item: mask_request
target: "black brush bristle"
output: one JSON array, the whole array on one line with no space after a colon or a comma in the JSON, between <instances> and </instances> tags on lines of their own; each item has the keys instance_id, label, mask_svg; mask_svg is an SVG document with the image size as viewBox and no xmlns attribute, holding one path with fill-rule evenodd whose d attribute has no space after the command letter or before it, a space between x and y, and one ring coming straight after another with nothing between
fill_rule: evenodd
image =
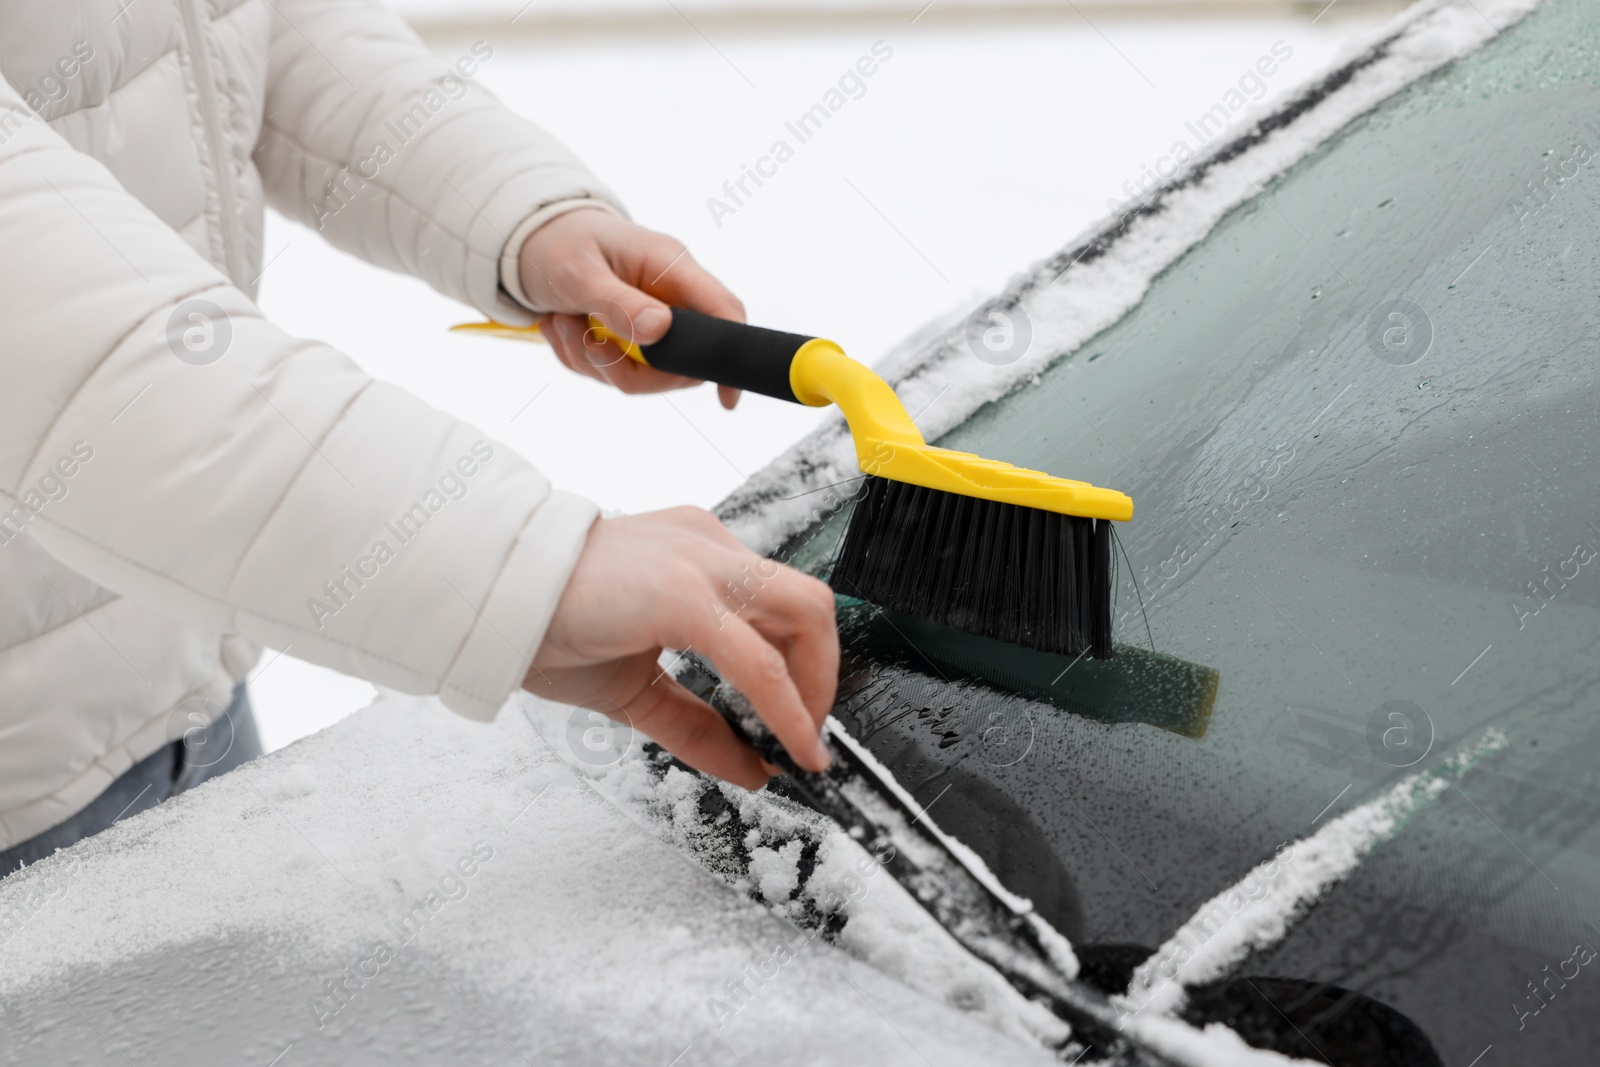
<instances>
[{"instance_id":1,"label":"black brush bristle","mask_svg":"<svg viewBox=\"0 0 1600 1067\"><path fill-rule=\"evenodd\" d=\"M900 613L1024 647L1071 656L1087 653L1099 659L1111 656L1113 554L1111 523L956 494L871 476L864 495L857 503L830 579L834 590Z\"/></svg>"}]
</instances>

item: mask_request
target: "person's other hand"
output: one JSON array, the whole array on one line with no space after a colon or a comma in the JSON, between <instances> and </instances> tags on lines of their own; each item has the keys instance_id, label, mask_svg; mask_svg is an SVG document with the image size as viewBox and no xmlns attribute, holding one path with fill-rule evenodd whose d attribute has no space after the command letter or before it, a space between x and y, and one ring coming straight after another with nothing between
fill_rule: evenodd
<instances>
[{"instance_id":1,"label":"person's other hand","mask_svg":"<svg viewBox=\"0 0 1600 1067\"><path fill-rule=\"evenodd\" d=\"M554 310L540 324L556 355L569 369L608 383L626 393L655 392L700 384L695 380L655 370L626 357L622 349L590 330L587 316L594 313L611 332L644 345L660 340L670 325L669 304L744 323L743 303L697 263L679 241L602 210L580 209L561 215L533 231L519 252L519 276L524 292L537 306ZM722 406L731 410L740 396L738 389L718 386Z\"/></svg>"},{"instance_id":2,"label":"person's other hand","mask_svg":"<svg viewBox=\"0 0 1600 1067\"><path fill-rule=\"evenodd\" d=\"M596 521L523 685L534 695L598 711L643 732L687 764L750 789L759 788L776 769L765 765L716 712L664 672L657 661L664 649L691 650L707 659L731 685L742 692L799 765L815 772L826 768L829 757L818 735L835 697L840 655L832 592L825 583L748 550L708 511L686 507Z\"/></svg>"}]
</instances>

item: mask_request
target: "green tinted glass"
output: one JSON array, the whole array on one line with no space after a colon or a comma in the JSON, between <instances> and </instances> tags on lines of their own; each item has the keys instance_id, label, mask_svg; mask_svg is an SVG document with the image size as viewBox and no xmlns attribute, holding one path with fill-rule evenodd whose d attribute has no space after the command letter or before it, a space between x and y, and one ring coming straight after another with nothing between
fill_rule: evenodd
<instances>
[{"instance_id":1,"label":"green tinted glass","mask_svg":"<svg viewBox=\"0 0 1600 1067\"><path fill-rule=\"evenodd\" d=\"M1118 641L1216 671L1218 687L1203 730L1171 728L1169 707L1141 715L1103 715L1007 682L1004 664L978 689L929 660L881 655L856 628L846 632L873 681L845 690L843 715L922 773L930 797L954 764L1002 787L1026 816L1047 824L1051 848L1078 885L1088 940L1153 945L1280 842L1304 836L1331 800L1334 814L1497 724L1511 746L1451 791L1366 864L1256 969L1364 987L1418 1020L1452 1063L1517 1034L1521 1054L1560 1062L1592 1020L1600 973L1586 1005L1549 999L1544 1015L1578 1014L1541 1026L1527 982L1572 958L1576 942L1600 942L1600 718L1600 369L1600 10L1589 0L1553 0L1511 31L1358 121L1231 216L1157 280L1137 310L1010 396L983 409L939 444L1128 491L1138 510L1120 532L1128 558L1119 589ZM833 519L798 557L823 570L840 523ZM1010 747L988 759L984 732L1005 727ZM1130 656L1130 678L1149 663Z\"/></svg>"}]
</instances>

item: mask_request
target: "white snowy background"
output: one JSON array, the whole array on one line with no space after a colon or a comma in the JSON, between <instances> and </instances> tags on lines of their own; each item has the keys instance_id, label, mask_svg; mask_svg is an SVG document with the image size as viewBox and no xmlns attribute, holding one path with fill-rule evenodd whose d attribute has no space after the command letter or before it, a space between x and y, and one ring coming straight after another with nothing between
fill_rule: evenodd
<instances>
[{"instance_id":1,"label":"white snowy background","mask_svg":"<svg viewBox=\"0 0 1600 1067\"><path fill-rule=\"evenodd\" d=\"M1106 2L1041 6L1036 14L998 3L991 18L970 0L921 11L925 4L829 2L839 17L795 18L801 4L605 0L601 3L404 0L398 5L426 34L445 64L482 39L495 49L477 77L493 92L561 137L623 198L637 221L676 236L745 301L752 323L831 337L868 363L927 321L964 312L1097 219L1176 141L1197 142L1185 125L1220 101L1277 41L1294 52L1265 83L1265 105L1321 71L1346 43L1371 29L1390 9L1360 4L1174 3L1172 17L1123 14ZM711 506L815 424L819 412L752 396L729 415L707 388L646 398L622 396L560 368L546 348L446 334L447 326L476 316L416 281L374 269L329 247L308 230L269 215L260 303L285 329L338 344L373 375L399 383L519 450L560 485L616 510L639 511L685 503ZM371 685L300 661L291 649L267 651L250 680L264 744L272 750L327 726L371 701ZM785 134L784 123L809 108L880 40L894 52L853 98L734 214L714 221L706 201ZM788 12L766 23L754 13L769 7Z\"/></svg>"}]
</instances>

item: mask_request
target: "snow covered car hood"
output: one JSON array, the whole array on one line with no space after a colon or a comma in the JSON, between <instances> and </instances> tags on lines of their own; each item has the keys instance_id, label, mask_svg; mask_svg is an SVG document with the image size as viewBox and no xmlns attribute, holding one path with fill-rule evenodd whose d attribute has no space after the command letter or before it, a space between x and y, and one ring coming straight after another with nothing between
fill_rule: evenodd
<instances>
[{"instance_id":1,"label":"snow covered car hood","mask_svg":"<svg viewBox=\"0 0 1600 1067\"><path fill-rule=\"evenodd\" d=\"M487 728L449 715L435 700L389 695L329 730L274 753L0 881L0 995L7 1023L0 1063L103 1062L106 1058L171 1064L724 1063L748 1056L773 1064L925 1064L917 1050L882 1021L886 1017L944 1063L1050 1063L1045 1051L916 993L873 968L812 941L645 832L559 761L517 710L509 709ZM552 709L557 718L587 729L587 713ZM732 1005L720 1019L706 1009L711 997ZM748 991L733 1001L729 983Z\"/></svg>"}]
</instances>

